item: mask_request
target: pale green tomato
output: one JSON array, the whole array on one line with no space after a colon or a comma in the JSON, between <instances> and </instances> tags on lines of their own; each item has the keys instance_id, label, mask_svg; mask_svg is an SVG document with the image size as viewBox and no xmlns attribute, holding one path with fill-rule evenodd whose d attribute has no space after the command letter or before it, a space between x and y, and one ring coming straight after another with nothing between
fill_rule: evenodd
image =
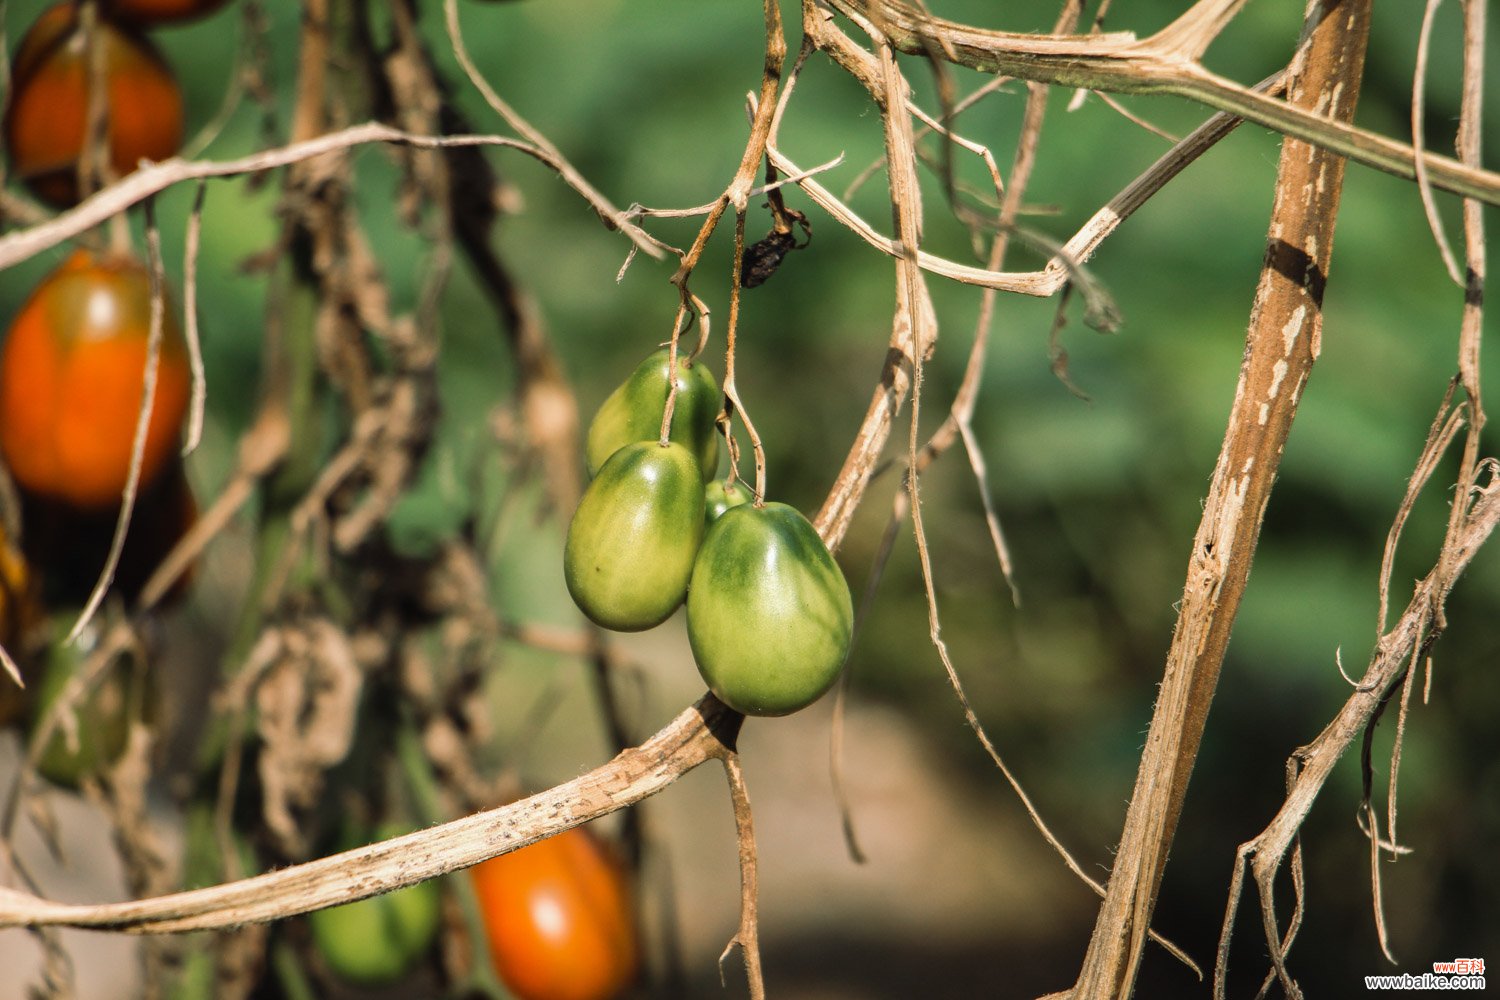
<instances>
[{"instance_id":1,"label":"pale green tomato","mask_svg":"<svg viewBox=\"0 0 1500 1000\"><path fill-rule=\"evenodd\" d=\"M331 971L344 981L365 986L390 985L409 974L435 941L440 922L441 896L437 883L429 880L394 892L313 912L308 917L313 939Z\"/></svg>"},{"instance_id":2,"label":"pale green tomato","mask_svg":"<svg viewBox=\"0 0 1500 1000\"><path fill-rule=\"evenodd\" d=\"M683 602L704 528L704 493L697 460L682 444L642 441L622 447L606 462L584 494L570 524L565 545L564 566L567 588L581 610L598 625L621 631L641 631L663 622Z\"/></svg>"},{"instance_id":3,"label":"pale green tomato","mask_svg":"<svg viewBox=\"0 0 1500 1000\"><path fill-rule=\"evenodd\" d=\"M690 643L701 674L713 693L727 705L744 714L774 716L792 713L816 701L835 682L847 656L852 635L853 609L847 581L813 527L801 513L786 504L770 503L758 508L748 504L730 508L712 524L699 549L687 602L687 621Z\"/></svg>"}]
</instances>

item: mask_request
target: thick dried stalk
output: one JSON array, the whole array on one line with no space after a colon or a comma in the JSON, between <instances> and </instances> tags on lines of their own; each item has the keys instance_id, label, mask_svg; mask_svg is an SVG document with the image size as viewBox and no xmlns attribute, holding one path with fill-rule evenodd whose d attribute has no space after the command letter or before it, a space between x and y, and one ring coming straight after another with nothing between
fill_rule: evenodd
<instances>
[{"instance_id":1,"label":"thick dried stalk","mask_svg":"<svg viewBox=\"0 0 1500 1000\"><path fill-rule=\"evenodd\" d=\"M1110 881L1073 995L1074 999L1127 997L1132 992L1146 933L1236 613L1247 582L1260 526L1300 396L1320 349L1321 308L1343 178L1343 159L1305 143L1289 139L1283 145L1266 252L1230 420L1191 555L1175 633ZM1321 0L1312 0L1307 11L1302 65L1289 80L1289 100L1300 106L1321 108L1340 119L1351 119L1357 99L1369 24L1368 0L1343 0L1338 17L1327 17Z\"/></svg>"}]
</instances>

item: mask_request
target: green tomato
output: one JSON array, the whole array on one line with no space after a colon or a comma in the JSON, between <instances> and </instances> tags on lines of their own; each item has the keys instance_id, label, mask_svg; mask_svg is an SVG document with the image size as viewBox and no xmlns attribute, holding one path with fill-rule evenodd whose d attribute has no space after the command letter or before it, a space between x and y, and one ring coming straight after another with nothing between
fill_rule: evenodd
<instances>
[{"instance_id":1,"label":"green tomato","mask_svg":"<svg viewBox=\"0 0 1500 1000\"><path fill-rule=\"evenodd\" d=\"M400 890L311 913L307 916L313 939L331 971L343 981L364 986L390 985L407 976L431 947L439 929L441 914L441 893L436 881L426 881Z\"/></svg>"},{"instance_id":2,"label":"green tomato","mask_svg":"<svg viewBox=\"0 0 1500 1000\"><path fill-rule=\"evenodd\" d=\"M563 557L567 588L581 610L598 625L621 631L640 631L664 621L683 602L704 528L704 493L697 460L682 444L641 441L621 447L604 465L585 492L569 526Z\"/></svg>"},{"instance_id":3,"label":"green tomato","mask_svg":"<svg viewBox=\"0 0 1500 1000\"><path fill-rule=\"evenodd\" d=\"M85 774L96 774L119 759L126 747L132 711L132 695L131 668L128 662L121 661L111 665L89 696L75 708L77 719L77 745L71 748L61 727L56 728L37 761L38 773L59 786L76 789ZM59 639L54 642L41 678L37 685L29 727L34 730L87 656L79 647L66 645Z\"/></svg>"},{"instance_id":4,"label":"green tomato","mask_svg":"<svg viewBox=\"0 0 1500 1000\"><path fill-rule=\"evenodd\" d=\"M590 475L596 475L607 460L624 445L641 441L658 440L668 391L669 349L663 348L649 355L600 407L589 428L586 445L586 459ZM685 446L698 461L703 481L711 480L717 472L719 457L719 436L715 423L722 401L716 381L703 363L689 363L685 352L679 352L677 390L669 439Z\"/></svg>"},{"instance_id":5,"label":"green tomato","mask_svg":"<svg viewBox=\"0 0 1500 1000\"><path fill-rule=\"evenodd\" d=\"M729 509L753 501L753 493L740 479L732 483L722 479L709 482L705 487L705 524L710 525Z\"/></svg>"},{"instance_id":6,"label":"green tomato","mask_svg":"<svg viewBox=\"0 0 1500 1000\"><path fill-rule=\"evenodd\" d=\"M701 675L715 695L728 706L748 715L778 716L792 713L814 702L832 686L847 657L852 635L853 611L849 588L842 572L809 521L797 510L779 502L762 506L744 505L730 508L713 523L700 546L687 603L687 625L691 646Z\"/></svg>"}]
</instances>

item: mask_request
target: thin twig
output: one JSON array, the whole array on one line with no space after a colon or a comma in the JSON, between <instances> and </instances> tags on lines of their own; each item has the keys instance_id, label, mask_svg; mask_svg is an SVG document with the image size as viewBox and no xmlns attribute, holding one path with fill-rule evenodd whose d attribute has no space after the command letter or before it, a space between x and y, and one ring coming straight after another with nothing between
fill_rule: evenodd
<instances>
[{"instance_id":1,"label":"thin twig","mask_svg":"<svg viewBox=\"0 0 1500 1000\"><path fill-rule=\"evenodd\" d=\"M496 135L418 135L375 122L367 122L234 159L189 161L177 158L143 166L86 199L73 208L42 223L0 236L0 271L76 236L175 184L190 180L251 174L309 160L325 154L371 143L405 144L421 148L441 148L465 146L496 146L518 150L561 173L562 162L542 147L508 137Z\"/></svg>"},{"instance_id":2,"label":"thin twig","mask_svg":"<svg viewBox=\"0 0 1500 1000\"><path fill-rule=\"evenodd\" d=\"M896 0L826 0L828 6L857 21L868 20L871 4L878 5L883 26L896 49L924 56L933 44L954 54L954 61L980 71L1058 85L1124 93L1159 93L1184 97L1221 112L1233 114L1353 161L1411 180L1415 179L1414 150L1408 145L1332 119L1323 112L1280 101L1207 71L1195 61L1194 47L1212 37L1212 25L1197 20L1196 7L1157 34L1139 41L1130 33L1054 36L1016 34L982 29L933 17ZM1434 186L1493 204L1500 204L1500 174L1426 152L1422 157Z\"/></svg>"},{"instance_id":3,"label":"thin twig","mask_svg":"<svg viewBox=\"0 0 1500 1000\"><path fill-rule=\"evenodd\" d=\"M752 812L747 789L737 752L728 752L721 757L730 790L736 827L741 886L740 920L736 931L719 958L721 981L724 977L724 963L735 947L740 949L745 965L751 1000L765 1000L765 990L758 938L758 894L757 855Z\"/></svg>"},{"instance_id":4,"label":"thin twig","mask_svg":"<svg viewBox=\"0 0 1500 1000\"><path fill-rule=\"evenodd\" d=\"M150 297L149 322L142 390L133 436L127 477L123 489L116 525L107 557L90 595L64 641L68 644L73 643L92 619L113 582L129 529L140 484L146 444L154 406L164 332L166 291L159 232L154 211L154 198L148 197L144 202Z\"/></svg>"},{"instance_id":5,"label":"thin twig","mask_svg":"<svg viewBox=\"0 0 1500 1000\"><path fill-rule=\"evenodd\" d=\"M1411 100L1410 115L1413 148L1417 155L1414 160L1416 182L1428 225L1447 271L1456 285L1463 287L1465 283L1439 215L1426 165L1421 156L1425 141L1426 79L1433 27L1440 0L1426 0L1418 39Z\"/></svg>"},{"instance_id":6,"label":"thin twig","mask_svg":"<svg viewBox=\"0 0 1500 1000\"><path fill-rule=\"evenodd\" d=\"M661 259L664 255L657 242L642 231L581 175L546 136L534 127L505 102L481 73L468 52L460 25L457 0L444 0L445 25L454 53L468 78L490 106L520 135L542 155L537 157L552 166L569 186L579 193L611 227L622 231L639 250L656 259Z\"/></svg>"},{"instance_id":7,"label":"thin twig","mask_svg":"<svg viewBox=\"0 0 1500 1000\"><path fill-rule=\"evenodd\" d=\"M202 436L207 388L197 310L197 270L201 237L203 207L206 196L206 182L199 180L187 225L184 253L184 330L190 362L192 385L187 430L181 453L185 458L197 449Z\"/></svg>"}]
</instances>

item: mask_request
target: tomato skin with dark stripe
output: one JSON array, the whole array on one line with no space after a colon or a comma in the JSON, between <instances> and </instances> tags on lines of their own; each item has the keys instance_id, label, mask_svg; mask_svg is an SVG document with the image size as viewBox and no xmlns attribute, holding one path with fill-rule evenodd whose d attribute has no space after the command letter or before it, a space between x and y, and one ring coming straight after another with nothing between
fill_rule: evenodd
<instances>
[{"instance_id":1,"label":"tomato skin with dark stripe","mask_svg":"<svg viewBox=\"0 0 1500 1000\"><path fill-rule=\"evenodd\" d=\"M600 626L621 631L641 631L667 619L684 600L704 525L704 492L697 462L683 445L643 441L622 447L606 462L584 494L570 524L565 545L564 566L567 588L581 610Z\"/></svg>"},{"instance_id":2,"label":"tomato skin with dark stripe","mask_svg":"<svg viewBox=\"0 0 1500 1000\"><path fill-rule=\"evenodd\" d=\"M600 407L590 425L587 436L586 457L590 475L596 475L605 462L621 447L638 441L658 440L668 391L668 348L663 348L649 355ZM719 434L714 424L722 403L717 382L702 362L689 362L684 351L678 358L677 393L669 439L687 447L699 464L704 482L716 475L719 459Z\"/></svg>"},{"instance_id":3,"label":"tomato skin with dark stripe","mask_svg":"<svg viewBox=\"0 0 1500 1000\"><path fill-rule=\"evenodd\" d=\"M713 523L700 546L687 603L687 626L693 652L704 681L722 702L746 715L787 715L813 703L829 689L843 667L852 637L853 604L845 577L812 526L800 512L785 504L769 503L759 508L748 504L728 509Z\"/></svg>"},{"instance_id":4,"label":"tomato skin with dark stripe","mask_svg":"<svg viewBox=\"0 0 1500 1000\"><path fill-rule=\"evenodd\" d=\"M118 503L127 479L147 360L150 308L149 278L144 266L130 257L102 256L80 249L40 283L15 317L0 351L0 454L18 485L29 494L61 501L82 509L103 509ZM165 313L155 393L145 444L141 485L152 483L176 453L192 380L186 350L169 301Z\"/></svg>"}]
</instances>

